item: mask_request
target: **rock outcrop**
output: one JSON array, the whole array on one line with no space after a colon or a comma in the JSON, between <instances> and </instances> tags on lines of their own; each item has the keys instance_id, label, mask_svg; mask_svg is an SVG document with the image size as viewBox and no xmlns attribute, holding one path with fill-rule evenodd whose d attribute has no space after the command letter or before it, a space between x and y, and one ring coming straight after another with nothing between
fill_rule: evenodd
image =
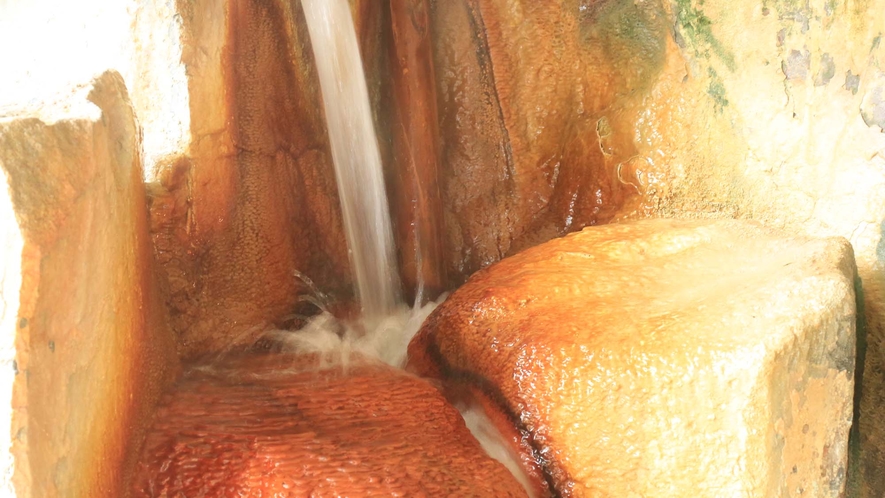
<instances>
[{"instance_id":1,"label":"rock outcrop","mask_svg":"<svg viewBox=\"0 0 885 498\"><path fill-rule=\"evenodd\" d=\"M454 396L470 397L484 405L537 477L539 487L566 496L718 497L723 496L841 496L845 485L848 435L852 417L855 340L855 268L852 250L844 239L787 238L756 225L737 221L710 222L660 220L592 228L531 248L479 272L432 313L410 346L410 366L417 372L447 381Z\"/></svg>"},{"instance_id":2,"label":"rock outcrop","mask_svg":"<svg viewBox=\"0 0 885 498\"><path fill-rule=\"evenodd\" d=\"M636 192L629 162L636 150L631 136L616 118L626 109L644 99L664 66L669 27L663 4L655 1L627 2L513 2L498 0L432 2L431 13L442 150L440 185L445 227L445 265L454 285L460 284L473 272L519 250L584 227L609 222Z\"/></svg>"},{"instance_id":3,"label":"rock outcrop","mask_svg":"<svg viewBox=\"0 0 885 498\"><path fill-rule=\"evenodd\" d=\"M350 292L350 274L330 154L309 38L299 2L260 2L241 0L227 3L207 0L185 4L181 10L185 44L182 57L189 72L192 143L182 156L164 164L152 189L153 234L170 284L170 306L184 357L189 358L252 342L266 328L282 324L283 317L298 311L299 297L312 291L297 276L303 274L325 291L345 299Z\"/></svg>"}]
</instances>

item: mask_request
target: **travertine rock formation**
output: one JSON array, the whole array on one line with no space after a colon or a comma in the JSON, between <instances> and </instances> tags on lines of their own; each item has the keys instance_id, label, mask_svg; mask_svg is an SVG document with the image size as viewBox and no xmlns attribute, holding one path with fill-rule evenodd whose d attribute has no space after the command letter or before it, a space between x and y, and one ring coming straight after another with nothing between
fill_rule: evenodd
<instances>
[{"instance_id":1,"label":"travertine rock formation","mask_svg":"<svg viewBox=\"0 0 885 498\"><path fill-rule=\"evenodd\" d=\"M677 1L669 6L675 29L664 69L643 103L624 115L637 150L643 204L637 211L655 216L726 217L752 218L793 233L815 236L841 236L852 242L862 283L863 315L860 326L863 383L859 383L849 496L876 498L885 495L885 419L881 415L885 401L885 243L882 236L885 219L885 136L880 125L885 59L885 1L872 1L735 2L727 0Z\"/></svg>"},{"instance_id":2,"label":"travertine rock formation","mask_svg":"<svg viewBox=\"0 0 885 498\"><path fill-rule=\"evenodd\" d=\"M586 226L609 222L629 196L637 194L634 187L619 180L617 164L632 155L632 136L615 132L609 115L642 98L663 67L668 26L665 10L658 2L525 2L459 0L430 2L436 68L442 153L440 184L444 215L445 265L455 286L475 271L521 249Z\"/></svg>"},{"instance_id":3,"label":"travertine rock formation","mask_svg":"<svg viewBox=\"0 0 885 498\"><path fill-rule=\"evenodd\" d=\"M513 438L514 446L534 468L540 484L563 496L719 497L724 496L841 496L845 485L848 435L852 414L855 341L855 268L852 250L844 239L786 238L752 224L733 221L704 222L659 220L591 228L529 249L475 274L430 316L410 346L411 368L451 383L452 393L478 398Z\"/></svg>"},{"instance_id":4,"label":"travertine rock formation","mask_svg":"<svg viewBox=\"0 0 885 498\"><path fill-rule=\"evenodd\" d=\"M317 371L315 357L283 354L251 354L193 367L163 402L145 445L133 491L133 498L189 496L193 498L231 496L398 496L521 497L526 492L502 465L485 455L457 412L431 384L394 368L373 363L354 355L350 364Z\"/></svg>"},{"instance_id":5,"label":"travertine rock formation","mask_svg":"<svg viewBox=\"0 0 885 498\"><path fill-rule=\"evenodd\" d=\"M797 234L846 237L855 249L862 286L867 349L860 352L866 376L858 395L853 491L876 498L885 493L885 424L878 415L885 401L885 255L885 197L883 113L885 6L882 0L834 0L738 2L719 0L545 2L498 0L352 1L392 199L405 287L411 292L420 272L434 291L457 285L476 270L523 249L585 226L625 218L651 216L752 218ZM0 52L0 106L44 102L35 89L60 88L109 67L119 70L129 89L135 116L143 131L143 155L150 177L151 228L162 265L172 320L186 358L250 342L267 326L292 325L285 317L304 310L299 298L314 291L300 284L294 272L308 276L325 292L346 303L350 296L350 277L311 52L298 1L35 0L0 5L0 45L17 48ZM0 205L4 253L18 255L19 226L9 223L13 204ZM15 256L3 269L3 300L18 303L16 278L23 260ZM10 344L19 322L7 308L0 319L4 332L0 361L12 362ZM126 245L84 235L83 247ZM412 236L432 241L422 248Z\"/></svg>"},{"instance_id":6,"label":"travertine rock formation","mask_svg":"<svg viewBox=\"0 0 885 498\"><path fill-rule=\"evenodd\" d=\"M159 184L152 189L153 234L170 282L170 305L184 356L191 357L253 341L264 330L295 311L300 294L309 293L296 276L296 271L305 274L324 290L346 298L350 290L348 263L332 167L308 36L299 2L259 2L240 0L227 4L210 0L187 3L181 14L186 45L182 57L190 72L191 132L193 139L188 150L158 173Z\"/></svg>"},{"instance_id":7,"label":"travertine rock formation","mask_svg":"<svg viewBox=\"0 0 885 498\"><path fill-rule=\"evenodd\" d=\"M3 337L15 337L15 377L12 425L15 485L18 498L83 496L116 498L124 495L123 487L136 463L130 448L139 444L158 398L173 376L178 361L168 316L156 283L140 157L140 135L122 78L117 73L106 73L59 103L0 117L0 165L15 215L6 210L3 223L17 221L22 243L17 254L8 252L3 263L9 279L20 282L20 293L0 294L3 305Z\"/></svg>"},{"instance_id":8,"label":"travertine rock formation","mask_svg":"<svg viewBox=\"0 0 885 498\"><path fill-rule=\"evenodd\" d=\"M885 255L882 230L885 219L885 136L883 129L885 72L885 2L840 0L736 2L728 0L517 2L498 0L431 2L444 158L441 173L448 245L446 264L456 278L518 249L594 222L594 180L601 186L602 212L614 205L616 219L644 217L746 217L801 235L845 237L853 244L863 288L866 347L860 351L865 377L859 392L851 494L872 498L885 495L885 424L879 414L885 401ZM496 109L513 142L516 184L526 188L514 188L503 160L504 132L492 133ZM566 179L568 160L546 161L574 149L572 169L590 176ZM538 212L547 229L525 228L526 212ZM553 189L550 164L562 164ZM609 204L618 188L627 198ZM608 192L604 178L617 179Z\"/></svg>"}]
</instances>

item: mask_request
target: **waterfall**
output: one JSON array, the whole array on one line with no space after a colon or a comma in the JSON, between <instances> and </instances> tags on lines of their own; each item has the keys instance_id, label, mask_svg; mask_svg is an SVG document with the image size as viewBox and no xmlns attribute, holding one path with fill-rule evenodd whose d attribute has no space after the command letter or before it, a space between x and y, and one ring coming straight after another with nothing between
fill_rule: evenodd
<instances>
[{"instance_id":1,"label":"waterfall","mask_svg":"<svg viewBox=\"0 0 885 498\"><path fill-rule=\"evenodd\" d=\"M354 26L347 0L301 0L306 19L321 87L323 102L343 217L351 267L364 318L372 322L392 313L401 301L399 280L395 260L392 230L379 150L373 124L366 83Z\"/></svg>"}]
</instances>

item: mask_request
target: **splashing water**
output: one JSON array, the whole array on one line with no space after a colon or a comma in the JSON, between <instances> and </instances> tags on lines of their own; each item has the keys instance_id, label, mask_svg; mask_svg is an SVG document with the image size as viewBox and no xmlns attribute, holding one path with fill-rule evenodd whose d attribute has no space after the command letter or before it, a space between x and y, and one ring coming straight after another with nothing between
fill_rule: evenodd
<instances>
[{"instance_id":1,"label":"splashing water","mask_svg":"<svg viewBox=\"0 0 885 498\"><path fill-rule=\"evenodd\" d=\"M392 313L401 301L394 251L392 230L379 150L373 126L367 88L351 13L346 0L303 0L302 5L306 18L321 87L324 107L349 251L349 256L364 320L373 323Z\"/></svg>"},{"instance_id":2,"label":"splashing water","mask_svg":"<svg viewBox=\"0 0 885 498\"><path fill-rule=\"evenodd\" d=\"M285 352L317 355L318 362L316 369L347 367L352 356L373 360L403 369L406 365L408 344L419 329L426 318L447 296L443 295L436 301L411 309L401 304L396 311L375 322L373 328L364 328L362 324L352 324L339 320L327 311L309 319L304 327L296 331L268 331L263 336L278 345Z\"/></svg>"}]
</instances>

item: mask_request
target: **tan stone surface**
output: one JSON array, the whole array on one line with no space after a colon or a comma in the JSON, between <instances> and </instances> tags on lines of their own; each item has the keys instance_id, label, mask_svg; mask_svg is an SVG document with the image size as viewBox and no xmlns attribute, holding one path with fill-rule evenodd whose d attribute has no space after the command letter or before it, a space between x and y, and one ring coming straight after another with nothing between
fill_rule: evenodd
<instances>
[{"instance_id":1,"label":"tan stone surface","mask_svg":"<svg viewBox=\"0 0 885 498\"><path fill-rule=\"evenodd\" d=\"M11 440L13 423L12 399L17 367L15 360L15 339L17 334L21 283L21 271L23 242L21 231L16 220L5 171L0 167L0 370L0 434L0 494L12 498L16 496L12 481L15 466Z\"/></svg>"},{"instance_id":2,"label":"tan stone surface","mask_svg":"<svg viewBox=\"0 0 885 498\"><path fill-rule=\"evenodd\" d=\"M20 255L21 289L18 302L6 302L16 310L16 383L14 389L13 449L15 456L15 486L19 497L125 497L124 484L136 463L131 448L138 446L157 398L173 376L177 362L174 340L155 280L140 157L139 133L121 76L107 72L69 99L41 107L34 114L0 117L0 165L8 182L11 200L24 245Z\"/></svg>"},{"instance_id":3,"label":"tan stone surface","mask_svg":"<svg viewBox=\"0 0 885 498\"><path fill-rule=\"evenodd\" d=\"M867 349L860 352L865 376L858 402L859 434L852 452L853 468L849 496L882 497L885 493L885 419L881 415L885 403L885 297L883 225L885 218L885 136L880 125L882 68L885 63L885 4L882 0L736 3L724 0L688 1L672 3L669 14L676 20L675 40L665 68L646 100L624 116L644 166L644 206L634 214L650 213L655 216L719 216L751 218L798 234L846 237L854 247L861 281Z\"/></svg>"},{"instance_id":4,"label":"tan stone surface","mask_svg":"<svg viewBox=\"0 0 885 498\"><path fill-rule=\"evenodd\" d=\"M703 496L840 496L845 483L848 435L852 412L855 341L854 259L850 246L842 239L786 238L755 225L734 221L704 222L660 220L591 228L529 249L479 272L432 313L410 346L411 369L450 381L454 391L471 391L490 408L500 425L515 423L514 445L557 493L566 496Z\"/></svg>"}]
</instances>

